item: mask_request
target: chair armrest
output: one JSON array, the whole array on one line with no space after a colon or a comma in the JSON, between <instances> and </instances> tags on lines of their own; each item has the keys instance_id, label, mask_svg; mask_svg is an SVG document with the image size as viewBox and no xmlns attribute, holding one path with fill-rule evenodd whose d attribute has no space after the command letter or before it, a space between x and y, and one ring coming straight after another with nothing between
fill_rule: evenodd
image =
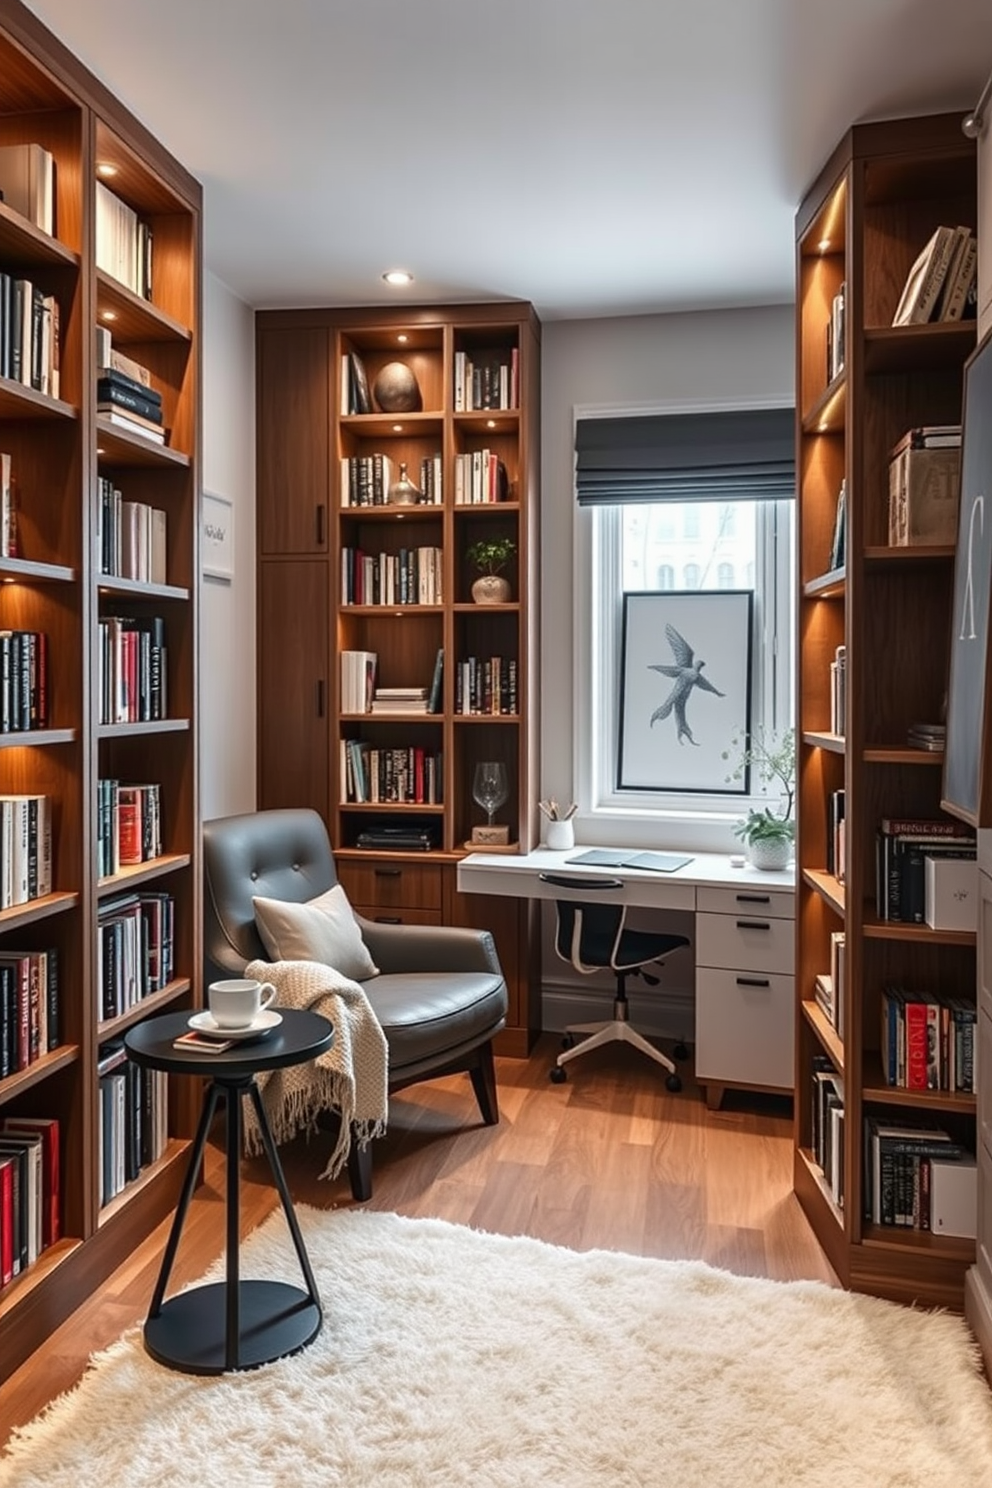
<instances>
[{"instance_id":1,"label":"chair armrest","mask_svg":"<svg viewBox=\"0 0 992 1488\"><path fill-rule=\"evenodd\" d=\"M492 935L487 931L459 927L383 924L355 915L370 955L383 973L463 971L502 973Z\"/></svg>"}]
</instances>

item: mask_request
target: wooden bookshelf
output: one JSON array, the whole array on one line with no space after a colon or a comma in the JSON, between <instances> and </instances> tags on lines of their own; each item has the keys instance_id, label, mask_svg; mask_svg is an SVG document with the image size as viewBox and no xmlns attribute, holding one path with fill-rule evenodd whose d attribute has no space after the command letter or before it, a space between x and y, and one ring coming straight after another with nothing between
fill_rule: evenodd
<instances>
[{"instance_id":1,"label":"wooden bookshelf","mask_svg":"<svg viewBox=\"0 0 992 1488\"><path fill-rule=\"evenodd\" d=\"M843 1284L904 1301L962 1308L965 1271L974 1258L974 1244L867 1221L864 1120L932 1117L972 1151L975 1144L975 1096L951 1092L912 1092L885 1085L880 1057L882 989L888 984L974 996L975 935L880 919L875 901L875 838L882 817L939 818L942 755L909 748L909 724L940 719L948 668L953 548L888 547L888 455L899 438L914 425L961 422L962 369L975 340L975 322L890 326L907 272L937 224L976 226L976 163L973 143L962 136L958 114L854 126L845 136L802 202L797 215L797 433L799 577L799 760L796 1018L795 1190ZM812 1154L814 1062L826 1058L844 1084L843 1204L838 1206ZM830 969L830 937L835 930L847 936L842 1040L813 1001L814 978ZM827 805L837 790L845 791L846 850L841 882L826 870ZM828 384L826 329L833 297L846 285L845 367ZM844 738L831 731L829 664L838 645L846 645L847 703ZM845 565L840 573L827 572L837 493L843 479L847 506Z\"/></svg>"},{"instance_id":2,"label":"wooden bookshelf","mask_svg":"<svg viewBox=\"0 0 992 1488\"><path fill-rule=\"evenodd\" d=\"M0 911L0 952L56 949L59 969L57 1046L0 1079L0 1116L56 1117L60 1126L61 1238L0 1292L3 1377L38 1345L174 1206L182 1176L182 1162L195 1119L193 1091L170 1092L168 1149L104 1206L100 1201L98 1048L103 1040L164 1007L199 1005L201 971L201 886L197 771L198 513L200 451L201 193L199 185L18 0L0 0L0 143L39 143L55 157L55 223L51 235L0 203L0 271L26 276L58 301L59 396L0 376L0 450L10 454L19 497L17 556L0 558L0 628L44 632L48 650L49 726L0 737L0 794L44 794L53 802L52 893ZM166 988L110 1020L103 1019L99 984L97 913L117 893L143 892L143 884L172 896L175 922L173 977ZM169 719L153 726L100 727L99 620L109 613L165 619ZM111 475L128 500L155 506L167 513L167 583L155 585L112 578L99 570L95 492L98 478ZM161 784L163 855L103 881L97 879L97 781L104 778ZM164 446L96 416L96 323L111 327L113 346L148 368L169 432ZM97 177L128 203L153 232L153 282L148 298L137 295L95 262Z\"/></svg>"},{"instance_id":3,"label":"wooden bookshelf","mask_svg":"<svg viewBox=\"0 0 992 1488\"><path fill-rule=\"evenodd\" d=\"M259 807L311 805L327 822L341 879L356 910L373 918L473 926L493 930L510 995L508 1026L496 1045L501 1053L526 1054L539 1027L536 922L532 905L457 893L456 868L474 828L486 819L471 797L475 763L498 758L507 765L511 797L496 815L521 852L536 842L538 686L538 511L540 326L529 304L507 303L433 308L264 312L257 316ZM361 800L349 783L343 752L349 743L382 752L412 749L440 759L437 801ZM344 711L340 652L369 651L378 656L377 682L385 687L430 686L439 650L445 655L439 711L427 715ZM373 562L421 547L439 553L440 596L346 588L342 555L362 552ZM402 361L416 376L421 406L412 412L353 411L346 384L352 356L361 360L370 390L385 364ZM457 688L458 664L474 656L481 662L497 655L516 669L516 703L504 697L501 711L461 711ZM508 603L474 604L468 546L490 537L509 537L517 548L506 572L512 588ZM434 501L404 506L381 501L373 480L362 498L357 461L391 460L394 476L403 462L424 496L423 461L435 471ZM516 367L517 388L504 407L466 407L456 392L456 369L472 361ZM456 470L487 450L502 462L506 482L499 501L456 500ZM426 853L373 851L359 846L359 835L372 825L410 822L434 829L434 847Z\"/></svg>"}]
</instances>

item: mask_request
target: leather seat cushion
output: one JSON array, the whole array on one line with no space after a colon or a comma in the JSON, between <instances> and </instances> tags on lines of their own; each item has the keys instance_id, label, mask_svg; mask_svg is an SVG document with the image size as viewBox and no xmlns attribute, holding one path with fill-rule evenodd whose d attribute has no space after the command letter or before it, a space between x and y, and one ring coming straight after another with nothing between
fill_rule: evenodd
<instances>
[{"instance_id":1,"label":"leather seat cushion","mask_svg":"<svg viewBox=\"0 0 992 1488\"><path fill-rule=\"evenodd\" d=\"M362 984L387 1038L391 1073L446 1052L497 1029L507 1014L507 989L501 976L486 972L413 972L409 973L386 973Z\"/></svg>"}]
</instances>

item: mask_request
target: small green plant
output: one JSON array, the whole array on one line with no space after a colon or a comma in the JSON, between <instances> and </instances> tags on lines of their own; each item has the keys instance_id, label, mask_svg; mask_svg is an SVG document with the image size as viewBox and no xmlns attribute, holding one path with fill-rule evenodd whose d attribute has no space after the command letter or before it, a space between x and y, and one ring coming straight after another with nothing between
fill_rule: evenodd
<instances>
[{"instance_id":1,"label":"small green plant","mask_svg":"<svg viewBox=\"0 0 992 1488\"><path fill-rule=\"evenodd\" d=\"M507 536L474 542L466 550L466 554L470 561L484 574L495 575L501 572L516 551L516 542Z\"/></svg>"},{"instance_id":2,"label":"small green plant","mask_svg":"<svg viewBox=\"0 0 992 1488\"><path fill-rule=\"evenodd\" d=\"M749 736L740 734L732 739L732 746L739 751L734 767L727 780L741 780L746 768L751 767L765 784L779 783L782 795L781 810L776 813L769 807L751 809L746 817L734 826L734 834L749 846L754 842L793 841L795 836L795 823L792 815L795 797L796 754L794 729L789 729L778 740L760 727ZM723 759L731 759L731 750L723 751Z\"/></svg>"}]
</instances>

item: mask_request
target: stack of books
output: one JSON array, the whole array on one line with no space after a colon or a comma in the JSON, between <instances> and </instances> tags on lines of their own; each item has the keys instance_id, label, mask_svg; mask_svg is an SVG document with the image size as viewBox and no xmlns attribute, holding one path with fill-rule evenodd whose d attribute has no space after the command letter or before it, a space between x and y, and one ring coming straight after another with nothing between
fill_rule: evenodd
<instances>
[{"instance_id":1,"label":"stack of books","mask_svg":"<svg viewBox=\"0 0 992 1488\"><path fill-rule=\"evenodd\" d=\"M429 688L417 686L401 687L377 687L374 693L370 709L371 713L426 713L428 709Z\"/></svg>"},{"instance_id":2,"label":"stack of books","mask_svg":"<svg viewBox=\"0 0 992 1488\"><path fill-rule=\"evenodd\" d=\"M976 836L966 826L948 819L885 819L881 821L877 836L876 891L878 915L881 920L923 924L926 910L925 858L938 856L974 860L977 852Z\"/></svg>"}]
</instances>

